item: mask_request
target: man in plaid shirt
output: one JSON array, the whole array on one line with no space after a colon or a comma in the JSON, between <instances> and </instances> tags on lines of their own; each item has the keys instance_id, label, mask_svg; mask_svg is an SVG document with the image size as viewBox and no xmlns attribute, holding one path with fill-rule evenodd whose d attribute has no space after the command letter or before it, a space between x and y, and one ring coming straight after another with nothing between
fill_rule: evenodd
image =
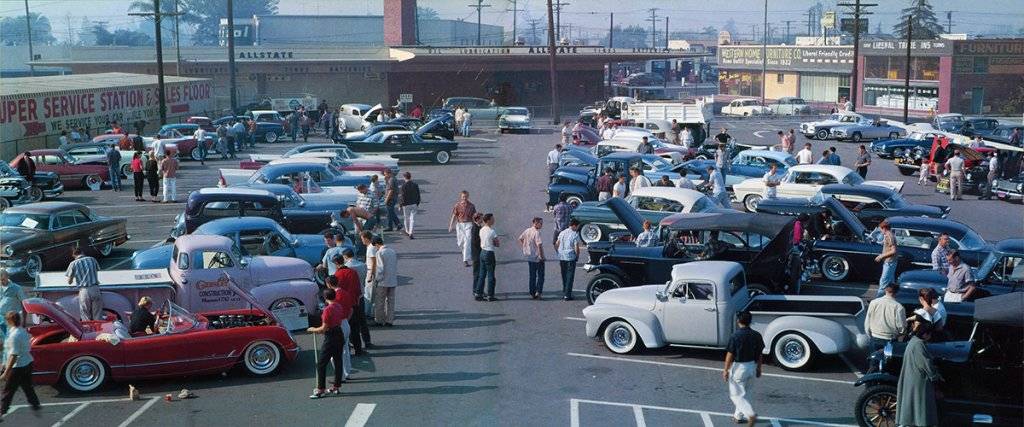
<instances>
[{"instance_id":1,"label":"man in plaid shirt","mask_svg":"<svg viewBox=\"0 0 1024 427\"><path fill-rule=\"evenodd\" d=\"M356 187L359 194L357 197L355 206L364 210L371 215L371 218L364 221L362 225L362 229L373 229L377 224L377 220L370 220L375 218L374 213L378 209L379 203L379 199L369 191L368 187L364 183ZM358 221L358 218L353 218L353 221Z\"/></svg>"}]
</instances>

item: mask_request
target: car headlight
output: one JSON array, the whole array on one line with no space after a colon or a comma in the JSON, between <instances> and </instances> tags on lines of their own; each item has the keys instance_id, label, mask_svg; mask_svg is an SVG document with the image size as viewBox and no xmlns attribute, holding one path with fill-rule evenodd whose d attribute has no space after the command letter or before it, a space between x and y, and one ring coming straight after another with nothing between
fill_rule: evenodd
<instances>
[{"instance_id":1,"label":"car headlight","mask_svg":"<svg viewBox=\"0 0 1024 427\"><path fill-rule=\"evenodd\" d=\"M9 257L13 255L14 251L14 248L11 246L9 245L4 248L4 254Z\"/></svg>"},{"instance_id":2,"label":"car headlight","mask_svg":"<svg viewBox=\"0 0 1024 427\"><path fill-rule=\"evenodd\" d=\"M1024 191L1024 183L1017 185L1017 190L1020 191Z\"/></svg>"}]
</instances>

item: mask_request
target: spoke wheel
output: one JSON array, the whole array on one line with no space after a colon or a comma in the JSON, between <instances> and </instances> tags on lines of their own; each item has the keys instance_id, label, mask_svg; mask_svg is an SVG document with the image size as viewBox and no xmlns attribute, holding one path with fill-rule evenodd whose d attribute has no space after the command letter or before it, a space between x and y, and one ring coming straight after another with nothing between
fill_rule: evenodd
<instances>
[{"instance_id":1,"label":"spoke wheel","mask_svg":"<svg viewBox=\"0 0 1024 427\"><path fill-rule=\"evenodd\" d=\"M42 201L44 197L44 193L42 189L38 187L33 185L28 189L27 196L27 200L29 203L33 203L37 202Z\"/></svg>"},{"instance_id":2,"label":"spoke wheel","mask_svg":"<svg viewBox=\"0 0 1024 427\"><path fill-rule=\"evenodd\" d=\"M622 287L621 280L619 277L613 274L605 273L596 276L589 284L587 290L587 298L589 304L593 304L600 295L604 292Z\"/></svg>"},{"instance_id":3,"label":"spoke wheel","mask_svg":"<svg viewBox=\"0 0 1024 427\"><path fill-rule=\"evenodd\" d=\"M856 418L860 426L885 427L897 427L896 419L897 401L896 388L891 385L874 385L865 390L858 399L857 403Z\"/></svg>"}]
</instances>

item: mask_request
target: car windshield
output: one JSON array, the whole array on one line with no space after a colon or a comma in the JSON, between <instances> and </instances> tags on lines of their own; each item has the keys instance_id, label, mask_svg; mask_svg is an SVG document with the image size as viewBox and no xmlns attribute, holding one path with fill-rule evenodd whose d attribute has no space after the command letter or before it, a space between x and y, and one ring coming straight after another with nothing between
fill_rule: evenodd
<instances>
[{"instance_id":1,"label":"car windshield","mask_svg":"<svg viewBox=\"0 0 1024 427\"><path fill-rule=\"evenodd\" d=\"M788 166L795 166L797 165L797 161L794 156L790 156L786 158L785 157L784 163Z\"/></svg>"},{"instance_id":2,"label":"car windshield","mask_svg":"<svg viewBox=\"0 0 1024 427\"><path fill-rule=\"evenodd\" d=\"M842 183L852 185L859 185L864 183L864 179L860 175L852 171L843 178Z\"/></svg>"},{"instance_id":3,"label":"car windshield","mask_svg":"<svg viewBox=\"0 0 1024 427\"><path fill-rule=\"evenodd\" d=\"M161 333L168 334L184 332L193 328L197 323L197 321L192 313L168 300L165 304L165 310L161 311L166 314L166 318L161 318L158 326Z\"/></svg>"},{"instance_id":4,"label":"car windshield","mask_svg":"<svg viewBox=\"0 0 1024 427\"><path fill-rule=\"evenodd\" d=\"M741 102L741 105L746 106L755 106L760 104L760 102L756 100L745 100Z\"/></svg>"},{"instance_id":5,"label":"car windshield","mask_svg":"<svg viewBox=\"0 0 1024 427\"><path fill-rule=\"evenodd\" d=\"M528 115L529 113L527 109L523 108L508 108L510 109L506 109L505 114L508 115Z\"/></svg>"},{"instance_id":6,"label":"car windshield","mask_svg":"<svg viewBox=\"0 0 1024 427\"><path fill-rule=\"evenodd\" d=\"M719 206L718 204L713 202L706 196L698 198L690 208L690 212L696 213L709 211L714 208Z\"/></svg>"},{"instance_id":7,"label":"car windshield","mask_svg":"<svg viewBox=\"0 0 1024 427\"><path fill-rule=\"evenodd\" d=\"M288 192L283 194L277 197L282 203L282 208L287 209L291 209L300 208L303 204L304 200L301 195L293 191Z\"/></svg>"},{"instance_id":8,"label":"car windshield","mask_svg":"<svg viewBox=\"0 0 1024 427\"><path fill-rule=\"evenodd\" d=\"M29 213L13 213L5 212L0 214L0 227L12 227L45 230L49 228L50 218L49 214Z\"/></svg>"},{"instance_id":9,"label":"car windshield","mask_svg":"<svg viewBox=\"0 0 1024 427\"><path fill-rule=\"evenodd\" d=\"M888 197L883 204L890 209L901 209L909 206L911 204L905 200L901 193L892 192L894 193Z\"/></svg>"},{"instance_id":10,"label":"car windshield","mask_svg":"<svg viewBox=\"0 0 1024 427\"><path fill-rule=\"evenodd\" d=\"M965 250L978 250L987 245L984 239L972 229L967 229L964 235L959 240L960 249Z\"/></svg>"},{"instance_id":11,"label":"car windshield","mask_svg":"<svg viewBox=\"0 0 1024 427\"><path fill-rule=\"evenodd\" d=\"M645 159L645 162L649 164L654 170L663 171L667 171L672 169L674 167L671 163L660 157L657 158Z\"/></svg>"}]
</instances>

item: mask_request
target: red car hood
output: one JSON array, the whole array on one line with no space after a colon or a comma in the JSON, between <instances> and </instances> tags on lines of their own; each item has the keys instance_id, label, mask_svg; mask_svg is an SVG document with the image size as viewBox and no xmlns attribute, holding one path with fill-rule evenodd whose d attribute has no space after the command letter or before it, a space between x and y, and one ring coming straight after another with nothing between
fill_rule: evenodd
<instances>
[{"instance_id":1,"label":"red car hood","mask_svg":"<svg viewBox=\"0 0 1024 427\"><path fill-rule=\"evenodd\" d=\"M82 326L81 322L70 315L54 302L40 298L29 298L22 302L23 308L27 314L34 314L44 316L63 328L71 334L75 339L81 339L86 330Z\"/></svg>"}]
</instances>

